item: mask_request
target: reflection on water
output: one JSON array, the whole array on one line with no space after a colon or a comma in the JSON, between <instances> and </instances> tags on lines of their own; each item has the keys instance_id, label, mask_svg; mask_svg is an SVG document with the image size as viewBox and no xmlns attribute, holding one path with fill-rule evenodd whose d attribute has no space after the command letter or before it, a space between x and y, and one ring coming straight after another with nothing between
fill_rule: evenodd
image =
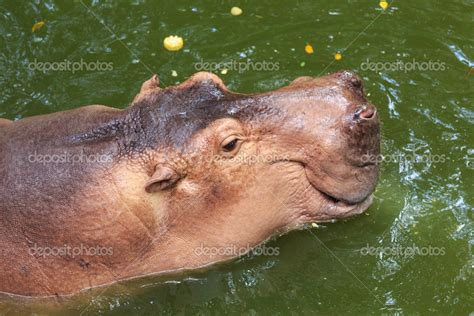
<instances>
[{"instance_id":1,"label":"reflection on water","mask_svg":"<svg viewBox=\"0 0 474 316\"><path fill-rule=\"evenodd\" d=\"M241 92L265 91L283 86L298 76L352 69L363 77L369 97L378 107L382 122L384 162L374 204L365 216L312 230L325 247L308 231L294 232L270 242L280 247L280 255L276 257L249 256L205 271L179 277L155 278L134 281L112 288L97 296L95 291L68 305L66 309L88 313L112 311L117 314L164 312L169 313L302 313L306 312L363 314L382 312L467 314L472 311L473 226L472 217L473 125L472 90L473 45L470 22L472 9L467 1L437 1L429 2L396 2L366 30L360 33L381 11L376 1L342 2L301 1L292 6L283 1L244 2L242 16L234 17L227 13L232 5L216 6L211 2L191 4L186 1L134 2L126 4L92 2L87 4L99 19L95 17L79 2L43 1L39 3L4 2L0 7L0 87L0 116L12 119L64 110L87 104L105 104L121 108L127 105L141 84L153 72L158 72L163 85L171 85L182 81L198 70L195 63L254 62L273 62L279 65L278 71L229 71L221 76L229 88ZM109 71L41 71L29 69L28 64L36 60L45 62L81 61L111 62L114 68ZM372 71L361 66L365 62L410 62L414 59L418 62L440 61L446 65L445 71ZM162 38L176 33L185 39L185 48L176 55L162 50ZM444 250L444 255L427 255L385 250L390 249L426 249L436 247ZM32 33L31 26L42 19L47 22L42 29ZM316 49L314 54L306 55L303 49L308 42ZM342 51L343 60L335 62L333 55ZM362 249L376 249L370 254L363 253Z\"/></svg>"}]
</instances>

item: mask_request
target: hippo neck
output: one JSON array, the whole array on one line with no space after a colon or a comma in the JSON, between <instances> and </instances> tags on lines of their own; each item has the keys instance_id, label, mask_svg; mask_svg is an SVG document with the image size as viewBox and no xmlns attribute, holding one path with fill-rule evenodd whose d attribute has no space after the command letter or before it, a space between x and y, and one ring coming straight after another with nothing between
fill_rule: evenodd
<instances>
[{"instance_id":1,"label":"hippo neck","mask_svg":"<svg viewBox=\"0 0 474 316\"><path fill-rule=\"evenodd\" d=\"M74 133L74 134L66 136L67 141L72 145L83 144L103 143L113 141L130 138L130 136L143 133L143 129L137 116L137 111L128 111L126 110L114 112L112 115L103 113L99 113L95 115L101 115L101 119L95 121L93 126L89 126L83 130Z\"/></svg>"}]
</instances>

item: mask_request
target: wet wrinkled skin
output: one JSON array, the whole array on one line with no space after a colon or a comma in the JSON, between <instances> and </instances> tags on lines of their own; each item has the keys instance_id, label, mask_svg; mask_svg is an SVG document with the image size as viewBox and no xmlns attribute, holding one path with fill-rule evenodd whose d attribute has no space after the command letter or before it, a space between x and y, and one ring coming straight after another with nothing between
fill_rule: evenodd
<instances>
[{"instance_id":1,"label":"wet wrinkled skin","mask_svg":"<svg viewBox=\"0 0 474 316\"><path fill-rule=\"evenodd\" d=\"M140 276L198 268L235 257L235 252L207 253L204 249L249 249L276 235L309 223L348 217L363 212L370 204L379 168L363 157L379 154L379 125L377 111L365 98L360 78L346 71L318 78L300 77L286 87L267 93L246 95L229 92L218 77L209 73L198 73L182 84L165 89L159 88L156 76L145 82L129 108L121 110L96 105L12 122L0 119L0 240L3 248L0 257L0 291L16 295L40 297L74 294L82 290Z\"/></svg>"}]
</instances>

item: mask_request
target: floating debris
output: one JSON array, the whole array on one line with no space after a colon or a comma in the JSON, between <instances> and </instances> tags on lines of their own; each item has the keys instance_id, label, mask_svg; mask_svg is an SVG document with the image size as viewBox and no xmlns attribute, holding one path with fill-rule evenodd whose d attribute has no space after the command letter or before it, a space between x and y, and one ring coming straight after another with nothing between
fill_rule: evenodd
<instances>
[{"instance_id":1,"label":"floating debris","mask_svg":"<svg viewBox=\"0 0 474 316\"><path fill-rule=\"evenodd\" d=\"M32 26L32 32L34 32L40 29L44 26L46 22L45 21L41 21L36 23Z\"/></svg>"},{"instance_id":2,"label":"floating debris","mask_svg":"<svg viewBox=\"0 0 474 316\"><path fill-rule=\"evenodd\" d=\"M312 54L314 53L314 49L313 49L312 45L308 44L306 44L305 48L305 52L308 54Z\"/></svg>"},{"instance_id":3,"label":"floating debris","mask_svg":"<svg viewBox=\"0 0 474 316\"><path fill-rule=\"evenodd\" d=\"M319 228L320 227L317 223L313 222L312 224L311 222L311 226L315 228Z\"/></svg>"},{"instance_id":4,"label":"floating debris","mask_svg":"<svg viewBox=\"0 0 474 316\"><path fill-rule=\"evenodd\" d=\"M242 14L243 12L243 10L241 8L237 7L232 7L230 11L230 13L234 16L238 16Z\"/></svg>"},{"instance_id":5,"label":"floating debris","mask_svg":"<svg viewBox=\"0 0 474 316\"><path fill-rule=\"evenodd\" d=\"M305 66L305 62L304 61L300 63L300 67L304 67Z\"/></svg>"},{"instance_id":6,"label":"floating debris","mask_svg":"<svg viewBox=\"0 0 474 316\"><path fill-rule=\"evenodd\" d=\"M225 68L223 69L219 72L223 75L227 74L228 70L229 69Z\"/></svg>"},{"instance_id":7,"label":"floating debris","mask_svg":"<svg viewBox=\"0 0 474 316\"><path fill-rule=\"evenodd\" d=\"M175 35L173 35L165 38L163 42L165 48L169 51L177 51L181 49L183 47L184 43L183 38L180 37Z\"/></svg>"},{"instance_id":8,"label":"floating debris","mask_svg":"<svg viewBox=\"0 0 474 316\"><path fill-rule=\"evenodd\" d=\"M177 77L178 75L177 71L173 70L171 72L171 76L173 77Z\"/></svg>"}]
</instances>

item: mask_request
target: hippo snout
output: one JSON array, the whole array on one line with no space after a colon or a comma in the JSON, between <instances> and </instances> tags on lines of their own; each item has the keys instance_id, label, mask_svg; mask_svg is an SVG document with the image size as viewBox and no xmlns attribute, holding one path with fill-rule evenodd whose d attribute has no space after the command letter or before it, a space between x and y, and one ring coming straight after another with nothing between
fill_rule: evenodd
<instances>
[{"instance_id":1,"label":"hippo snout","mask_svg":"<svg viewBox=\"0 0 474 316\"><path fill-rule=\"evenodd\" d=\"M337 73L317 78L307 77L301 77L293 81L289 86L282 89L288 96L287 102L283 106L289 118L289 125L294 135L298 135L299 145L297 152L301 154L298 158L305 167L309 182L317 189L334 200L352 204L357 204L367 199L373 191L377 181L379 168L373 161L380 151L380 134L379 119L376 107L367 100L362 80L354 73L349 71L342 71ZM292 102L294 95L299 95L297 102Z\"/></svg>"}]
</instances>

